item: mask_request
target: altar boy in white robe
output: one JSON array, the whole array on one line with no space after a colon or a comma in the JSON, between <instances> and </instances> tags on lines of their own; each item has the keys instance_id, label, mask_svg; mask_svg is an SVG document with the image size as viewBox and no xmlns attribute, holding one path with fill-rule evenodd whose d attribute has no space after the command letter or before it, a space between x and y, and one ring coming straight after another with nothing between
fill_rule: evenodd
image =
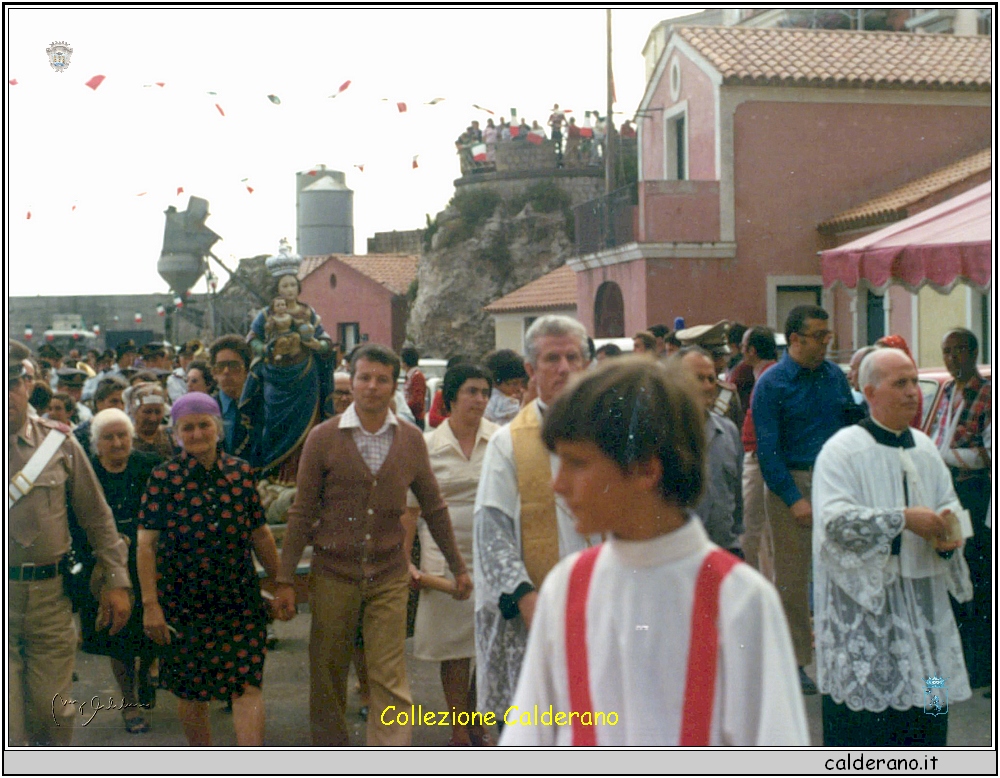
<instances>
[{"instance_id":1,"label":"altar boy in white robe","mask_svg":"<svg viewBox=\"0 0 1000 778\"><path fill-rule=\"evenodd\" d=\"M949 472L930 438L909 426L920 396L917 371L908 355L896 349L878 349L861 363L859 381L870 409L870 417L837 433L826 444L817 459L813 476L815 636L819 690L823 693L824 746L858 747L899 746L942 747L946 745L948 703L971 697L959 634L947 594L962 602L973 595L968 569L959 547L972 530L953 490Z\"/></svg>"},{"instance_id":2,"label":"altar boy in white robe","mask_svg":"<svg viewBox=\"0 0 1000 778\"><path fill-rule=\"evenodd\" d=\"M540 592L519 683L511 706L505 712L501 746L808 746L807 723L787 624L776 590L756 571L710 541L699 519L691 511L703 488L705 448L704 412L691 378L682 370L640 358L626 357L606 362L558 398L547 413L542 432L544 443L560 457L554 487L573 512L578 533L606 533L607 542L563 559L551 570Z\"/></svg>"}]
</instances>

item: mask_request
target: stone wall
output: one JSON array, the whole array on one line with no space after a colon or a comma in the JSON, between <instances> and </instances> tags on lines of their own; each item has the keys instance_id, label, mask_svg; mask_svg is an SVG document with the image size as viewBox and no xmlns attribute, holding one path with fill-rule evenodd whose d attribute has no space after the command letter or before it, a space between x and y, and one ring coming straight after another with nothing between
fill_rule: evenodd
<instances>
[{"instance_id":1,"label":"stone wall","mask_svg":"<svg viewBox=\"0 0 1000 778\"><path fill-rule=\"evenodd\" d=\"M384 232L376 232L373 237L367 239L367 254L390 254L419 255L422 249L424 229Z\"/></svg>"},{"instance_id":2,"label":"stone wall","mask_svg":"<svg viewBox=\"0 0 1000 778\"><path fill-rule=\"evenodd\" d=\"M512 141L497 142L495 153L495 165L496 171L501 173L549 170L557 170L557 161L555 143L551 140L545 140L538 145L525 141Z\"/></svg>"},{"instance_id":3,"label":"stone wall","mask_svg":"<svg viewBox=\"0 0 1000 778\"><path fill-rule=\"evenodd\" d=\"M106 344L106 336L114 332L127 331L132 338L136 332L149 332L148 341L168 339L174 341L174 326L172 320L157 314L157 306L161 305L173 315L173 295L167 292L138 295L46 296L8 297L8 330L10 337L22 341L35 351L45 341L44 332L51 327L56 318L65 314L76 314L82 318L84 330L91 332L95 323L101 327L101 336L87 342L86 347L103 349ZM186 306L185 315L177 317L176 342L180 343L204 335L200 325L205 306L205 294L192 294ZM24 331L29 324L34 331L31 341L25 341ZM143 322L137 325L134 318L136 313L142 314Z\"/></svg>"},{"instance_id":4,"label":"stone wall","mask_svg":"<svg viewBox=\"0 0 1000 778\"><path fill-rule=\"evenodd\" d=\"M490 172L467 176L455 181L456 191L461 192L490 190L496 192L506 201L522 193L531 186L542 181L552 181L570 196L572 207L596 198L604 194L604 184L603 169L594 168L589 170L554 170L513 173Z\"/></svg>"}]
</instances>

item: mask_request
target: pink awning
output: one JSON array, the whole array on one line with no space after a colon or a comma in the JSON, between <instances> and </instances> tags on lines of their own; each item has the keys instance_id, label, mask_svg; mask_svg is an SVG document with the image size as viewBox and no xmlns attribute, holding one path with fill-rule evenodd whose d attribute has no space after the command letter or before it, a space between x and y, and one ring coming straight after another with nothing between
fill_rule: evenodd
<instances>
[{"instance_id":1,"label":"pink awning","mask_svg":"<svg viewBox=\"0 0 1000 778\"><path fill-rule=\"evenodd\" d=\"M829 288L839 282L853 290L863 278L872 288L881 289L891 283L901 285L914 292L926 284L946 294L958 283L963 282L983 292L990 286L992 244L991 183L987 182L926 210L837 248L820 252L824 287Z\"/></svg>"}]
</instances>

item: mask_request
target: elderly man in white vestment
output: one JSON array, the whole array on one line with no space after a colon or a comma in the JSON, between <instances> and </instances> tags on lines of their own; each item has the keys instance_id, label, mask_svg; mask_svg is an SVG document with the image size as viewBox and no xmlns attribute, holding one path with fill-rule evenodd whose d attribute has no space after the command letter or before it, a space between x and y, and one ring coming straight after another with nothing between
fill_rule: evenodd
<instances>
[{"instance_id":1,"label":"elderly man in white vestment","mask_svg":"<svg viewBox=\"0 0 1000 778\"><path fill-rule=\"evenodd\" d=\"M537 385L538 397L492 437L485 454L474 511L473 533L475 612L478 706L481 712L495 711L499 721L511 700L519 674L538 593L546 574L564 556L587 547L591 541L575 532L572 515L551 488L558 459L543 446L540 431L544 410L563 392L572 376L586 368L587 334L580 322L564 316L548 315L536 319L526 334L526 369Z\"/></svg>"},{"instance_id":2,"label":"elderly man in white vestment","mask_svg":"<svg viewBox=\"0 0 1000 778\"><path fill-rule=\"evenodd\" d=\"M967 565L959 548L968 530L946 466L928 436L907 426L916 409L920 392L913 360L897 349L879 349L866 356L861 365L859 382L870 408L870 417L835 434L820 451L813 477L813 565L815 580L815 634L819 691L823 693L824 746L946 746L948 703L968 699L971 695L960 639L948 597L950 592L959 602L970 599L972 592Z\"/></svg>"}]
</instances>

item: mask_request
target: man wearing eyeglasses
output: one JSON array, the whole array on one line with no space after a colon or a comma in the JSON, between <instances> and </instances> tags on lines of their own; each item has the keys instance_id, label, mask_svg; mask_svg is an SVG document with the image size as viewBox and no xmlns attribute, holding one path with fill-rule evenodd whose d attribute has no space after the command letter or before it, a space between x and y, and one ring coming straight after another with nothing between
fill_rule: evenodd
<instances>
[{"instance_id":1,"label":"man wearing eyeglasses","mask_svg":"<svg viewBox=\"0 0 1000 778\"><path fill-rule=\"evenodd\" d=\"M222 412L224 431L223 447L226 452L236 456L241 456L248 439L244 425L240 424L239 403L252 359L252 351L244 339L237 335L224 335L213 342L210 347L211 370L218 384L218 398Z\"/></svg>"},{"instance_id":2,"label":"man wearing eyeglasses","mask_svg":"<svg viewBox=\"0 0 1000 778\"><path fill-rule=\"evenodd\" d=\"M757 434L759 466L767 487L765 510L773 532L775 585L779 592L792 635L803 693L816 694L816 685L803 670L812 657L810 614L808 597L812 552L812 524L811 483L814 463L825 442L844 426L859 421L862 413L854 402L844 373L837 365L825 359L828 344L832 338L827 311L817 306L797 306L790 313L784 326L788 349L783 359L760 377L753 395L752 412Z\"/></svg>"}]
</instances>

